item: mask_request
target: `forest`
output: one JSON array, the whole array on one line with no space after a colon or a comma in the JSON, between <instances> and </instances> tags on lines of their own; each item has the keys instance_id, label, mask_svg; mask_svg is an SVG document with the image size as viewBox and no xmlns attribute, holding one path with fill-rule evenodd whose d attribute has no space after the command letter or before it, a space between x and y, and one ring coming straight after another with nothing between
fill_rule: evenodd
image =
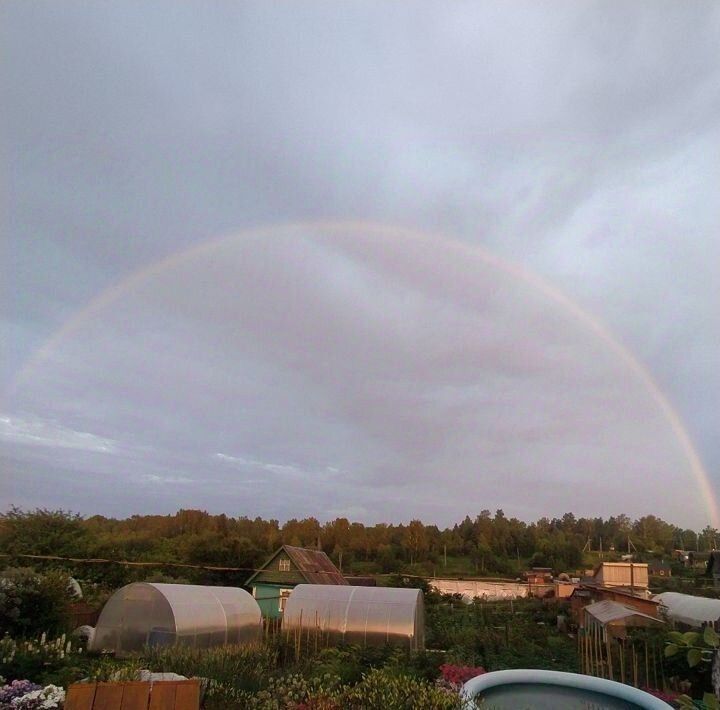
<instances>
[{"instance_id":1,"label":"forest","mask_svg":"<svg viewBox=\"0 0 720 710\"><path fill-rule=\"evenodd\" d=\"M285 522L242 516L214 515L198 510L181 510L172 515L135 515L122 520L98 516L84 517L68 511L10 509L0 515L0 549L5 556L4 566L27 566L25 555L43 555L81 559L144 562L152 572L195 582L241 584L281 543L323 549L345 574L394 574L400 572L422 576L492 576L515 575L529 566L549 566L556 572L576 570L593 563L593 551L617 556L632 550L636 560L670 559L675 549L706 551L714 548L717 531L709 526L699 532L681 528L650 514L634 520L623 514L606 518L576 518L572 513L529 523L485 510L446 529L413 520L406 524L385 523L369 525L340 518L323 523L314 518L292 519ZM98 562L90 564L70 563L65 567L81 576L115 587L144 573L122 565ZM235 568L230 570L203 570L179 565Z\"/></svg>"}]
</instances>

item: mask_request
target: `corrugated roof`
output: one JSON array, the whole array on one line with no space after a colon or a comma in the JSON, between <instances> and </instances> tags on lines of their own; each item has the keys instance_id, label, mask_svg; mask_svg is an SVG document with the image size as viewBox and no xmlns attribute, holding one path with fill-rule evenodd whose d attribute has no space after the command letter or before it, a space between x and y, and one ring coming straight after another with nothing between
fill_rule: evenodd
<instances>
[{"instance_id":1,"label":"corrugated roof","mask_svg":"<svg viewBox=\"0 0 720 710\"><path fill-rule=\"evenodd\" d=\"M323 551L284 545L283 548L308 583L313 584L340 585L348 585L347 581L342 574Z\"/></svg>"},{"instance_id":2,"label":"corrugated roof","mask_svg":"<svg viewBox=\"0 0 720 710\"><path fill-rule=\"evenodd\" d=\"M638 617L650 620L657 623L663 623L661 620L615 601L605 600L604 601L596 602L585 607L585 611L592 616L599 622L604 625L616 621L627 619L631 617Z\"/></svg>"}]
</instances>

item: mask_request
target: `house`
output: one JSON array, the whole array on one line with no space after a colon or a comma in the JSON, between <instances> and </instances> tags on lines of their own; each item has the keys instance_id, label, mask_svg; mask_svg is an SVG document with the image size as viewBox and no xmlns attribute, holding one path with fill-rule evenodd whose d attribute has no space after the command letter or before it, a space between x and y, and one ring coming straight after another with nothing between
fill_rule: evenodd
<instances>
[{"instance_id":1,"label":"house","mask_svg":"<svg viewBox=\"0 0 720 710\"><path fill-rule=\"evenodd\" d=\"M553 578L552 569L547 567L533 567L532 569L524 572L523 575L527 583L531 585L539 585L552 584Z\"/></svg>"},{"instance_id":2,"label":"house","mask_svg":"<svg viewBox=\"0 0 720 710\"><path fill-rule=\"evenodd\" d=\"M523 573L525 580L528 585L528 592L529 596L541 598L552 596L554 592L553 576L551 568L543 567L533 567L532 569Z\"/></svg>"},{"instance_id":3,"label":"house","mask_svg":"<svg viewBox=\"0 0 720 710\"><path fill-rule=\"evenodd\" d=\"M570 581L556 580L554 583L554 597L557 599L569 599L578 587L578 584Z\"/></svg>"},{"instance_id":4,"label":"house","mask_svg":"<svg viewBox=\"0 0 720 710\"><path fill-rule=\"evenodd\" d=\"M591 578L588 582L601 587L623 588L638 593L646 592L648 588L648 565L644 563L624 562L602 562L595 569Z\"/></svg>"},{"instance_id":5,"label":"house","mask_svg":"<svg viewBox=\"0 0 720 710\"><path fill-rule=\"evenodd\" d=\"M651 576L669 577L672 576L671 571L670 565L664 562L659 561L655 561L650 563L648 569L650 577Z\"/></svg>"},{"instance_id":6,"label":"house","mask_svg":"<svg viewBox=\"0 0 720 710\"><path fill-rule=\"evenodd\" d=\"M283 545L271 557L265 564L246 581L245 586L252 588L252 593L261 609L263 617L278 618L282 616L286 601L294 587L301 584L348 585L347 580L323 551Z\"/></svg>"}]
</instances>

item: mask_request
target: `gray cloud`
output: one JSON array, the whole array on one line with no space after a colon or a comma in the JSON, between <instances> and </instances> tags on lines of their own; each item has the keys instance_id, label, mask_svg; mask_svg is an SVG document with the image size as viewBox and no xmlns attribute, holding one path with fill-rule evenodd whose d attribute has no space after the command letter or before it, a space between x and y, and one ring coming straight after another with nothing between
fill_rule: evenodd
<instances>
[{"instance_id":1,"label":"gray cloud","mask_svg":"<svg viewBox=\"0 0 720 710\"><path fill-rule=\"evenodd\" d=\"M412 6L243 4L110 4L7 2L0 7L3 182L8 199L0 217L7 257L7 296L0 303L5 392L36 349L93 296L138 268L197 243L253 226L330 217L373 220L437 231L490 250L545 276L605 321L646 365L678 408L717 485L720 318L718 227L720 70L716 57L720 18L715 2L688 5L560 3L556 6L472 4ZM676 518L702 519L687 488L687 465L645 391L582 328L522 285L457 252L445 238L379 249L372 239L320 238L311 232L300 245L278 238L208 253L125 295L53 349L3 406L13 431L3 437L12 462L6 474L36 481L51 476L130 476L140 487L176 479L182 491L161 492L152 503L164 509L194 501L225 510L227 495L187 493L200 481L231 487L244 510L283 517L355 509L395 519L417 514L452 521L475 507L503 506L528 516L573 509L599 512L665 510ZM74 507L135 511L147 500L113 490L113 501L90 495ZM113 442L114 455L60 445L85 435ZM217 453L267 464L246 472L213 458ZM281 502L256 481L283 481ZM650 498L647 476L663 482ZM413 512L406 510L407 486L412 486Z\"/></svg>"}]
</instances>

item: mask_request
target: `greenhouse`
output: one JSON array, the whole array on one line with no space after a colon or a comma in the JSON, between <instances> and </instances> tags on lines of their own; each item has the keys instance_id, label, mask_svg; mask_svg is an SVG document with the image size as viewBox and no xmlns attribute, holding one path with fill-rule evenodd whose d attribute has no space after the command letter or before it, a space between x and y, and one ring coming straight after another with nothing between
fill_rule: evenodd
<instances>
[{"instance_id":1,"label":"greenhouse","mask_svg":"<svg viewBox=\"0 0 720 710\"><path fill-rule=\"evenodd\" d=\"M261 613L258 605L251 595L239 588L175 584L133 583L118 590L106 603L100 615L91 644L91 650L115 652L119 656L140 650L147 645L171 645L180 644L201 648L230 644L247 644L257 642L261 636Z\"/></svg>"},{"instance_id":2,"label":"greenhouse","mask_svg":"<svg viewBox=\"0 0 720 710\"><path fill-rule=\"evenodd\" d=\"M674 592L664 592L655 596L654 600L660 603L669 620L675 623L692 628L699 628L708 624L714 626L717 630L720 626L720 600L695 596Z\"/></svg>"},{"instance_id":3,"label":"greenhouse","mask_svg":"<svg viewBox=\"0 0 720 710\"><path fill-rule=\"evenodd\" d=\"M283 632L290 634L294 632L316 633L324 644L344 642L363 646L391 644L414 650L424 650L424 610L422 594L418 589L300 584L294 588L286 603L282 624Z\"/></svg>"}]
</instances>

